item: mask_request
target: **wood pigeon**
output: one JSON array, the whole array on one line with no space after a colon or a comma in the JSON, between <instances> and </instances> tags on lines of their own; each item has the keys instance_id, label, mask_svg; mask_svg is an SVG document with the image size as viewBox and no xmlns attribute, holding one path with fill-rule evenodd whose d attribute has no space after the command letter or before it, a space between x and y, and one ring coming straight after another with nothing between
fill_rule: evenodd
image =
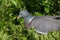
<instances>
[{"instance_id":1,"label":"wood pigeon","mask_svg":"<svg viewBox=\"0 0 60 40\"><path fill-rule=\"evenodd\" d=\"M19 14L18 18L23 17L24 19L25 24L26 28L34 27L32 28L34 28L36 32L43 34L47 34L49 32L47 31L58 30L60 27L60 16L33 16L26 10L22 10L24 11L20 11Z\"/></svg>"}]
</instances>

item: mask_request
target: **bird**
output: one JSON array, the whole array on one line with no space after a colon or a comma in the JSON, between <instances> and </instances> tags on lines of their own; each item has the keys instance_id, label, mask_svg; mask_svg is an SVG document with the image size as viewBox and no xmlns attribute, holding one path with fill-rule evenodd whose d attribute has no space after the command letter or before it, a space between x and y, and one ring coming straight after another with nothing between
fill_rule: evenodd
<instances>
[{"instance_id":1,"label":"bird","mask_svg":"<svg viewBox=\"0 0 60 40\"><path fill-rule=\"evenodd\" d=\"M19 12L18 19L22 17L24 18L24 21L26 28L30 28L33 27L37 33L44 34L46 34L50 31L55 30L59 30L60 26L60 16L34 16L31 14L26 10L22 10Z\"/></svg>"}]
</instances>

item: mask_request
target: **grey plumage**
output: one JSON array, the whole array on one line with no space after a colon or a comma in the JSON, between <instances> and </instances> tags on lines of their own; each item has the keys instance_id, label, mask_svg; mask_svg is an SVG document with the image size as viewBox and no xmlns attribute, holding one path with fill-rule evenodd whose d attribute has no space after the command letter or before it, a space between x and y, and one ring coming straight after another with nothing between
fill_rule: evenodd
<instances>
[{"instance_id":1,"label":"grey plumage","mask_svg":"<svg viewBox=\"0 0 60 40\"><path fill-rule=\"evenodd\" d=\"M44 34L46 34L48 31L57 30L60 28L60 16L44 16L36 17L38 16L33 16L26 10L22 11L18 14L20 14L19 17L24 17L26 27L29 27L27 28L33 27L34 28L36 32ZM30 19L30 23L29 21ZM31 19L32 19L32 20L31 21Z\"/></svg>"},{"instance_id":2,"label":"grey plumage","mask_svg":"<svg viewBox=\"0 0 60 40\"><path fill-rule=\"evenodd\" d=\"M48 31L57 30L58 30L60 26L60 20L58 20L45 16L46 17L43 17L39 18L41 17L36 17L34 18L32 24L31 22L31 26L35 26L34 27L38 32L39 30L39 34L40 32L47 33Z\"/></svg>"}]
</instances>

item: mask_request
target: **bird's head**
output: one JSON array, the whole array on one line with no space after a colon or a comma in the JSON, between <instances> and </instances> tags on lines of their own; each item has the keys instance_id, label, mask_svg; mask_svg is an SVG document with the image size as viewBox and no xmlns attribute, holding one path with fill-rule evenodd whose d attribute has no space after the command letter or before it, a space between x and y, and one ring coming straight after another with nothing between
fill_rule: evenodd
<instances>
[{"instance_id":1,"label":"bird's head","mask_svg":"<svg viewBox=\"0 0 60 40\"><path fill-rule=\"evenodd\" d=\"M18 17L18 19L22 17L26 17L26 16L30 15L28 11L26 10L22 10L24 11L20 11Z\"/></svg>"}]
</instances>

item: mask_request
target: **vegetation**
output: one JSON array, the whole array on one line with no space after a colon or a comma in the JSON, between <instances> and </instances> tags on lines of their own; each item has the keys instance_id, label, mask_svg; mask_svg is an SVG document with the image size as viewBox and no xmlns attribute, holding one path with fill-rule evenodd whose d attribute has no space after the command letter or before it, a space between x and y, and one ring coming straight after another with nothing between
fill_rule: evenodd
<instances>
[{"instance_id":1,"label":"vegetation","mask_svg":"<svg viewBox=\"0 0 60 40\"><path fill-rule=\"evenodd\" d=\"M34 30L35 29L29 28L31 29L26 29L25 25L24 27L24 22L23 18L22 18L18 20L17 17L21 9L22 10L26 9L33 15L39 16L50 15L55 16L60 15L60 0L0 0L0 40L60 40L60 31L54 31L50 32L46 35L36 33Z\"/></svg>"}]
</instances>

